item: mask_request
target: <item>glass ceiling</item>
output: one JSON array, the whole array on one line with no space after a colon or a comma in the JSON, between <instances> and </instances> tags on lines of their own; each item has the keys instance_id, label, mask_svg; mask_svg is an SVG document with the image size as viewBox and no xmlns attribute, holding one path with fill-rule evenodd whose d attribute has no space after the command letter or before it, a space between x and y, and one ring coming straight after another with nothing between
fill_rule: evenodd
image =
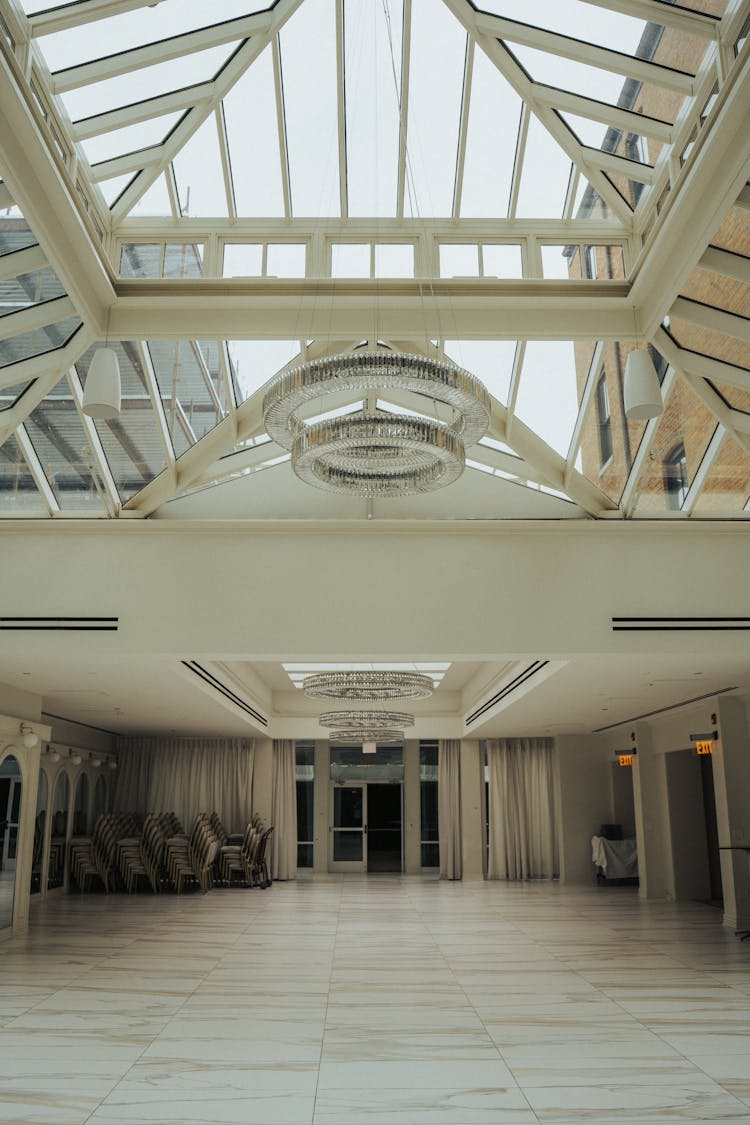
<instances>
[{"instance_id":1,"label":"glass ceiling","mask_svg":"<svg viewBox=\"0 0 750 1125\"><path fill-rule=\"evenodd\" d=\"M580 283L625 284L673 181L710 117L722 79L716 40L731 15L734 56L743 42L734 15L741 1L650 2L648 22L641 1L553 0L450 0L279 0L275 3L227 0L211 9L199 0L123 0L103 7L88 0L0 0L1 31L29 18L34 94L61 153L76 151L76 183L122 283L169 283L313 278ZM441 351L479 377L495 399L492 429L469 453L469 470L566 499L592 516L738 516L750 505L750 349L748 341L750 225L742 198L722 222L651 343L666 406L655 422L627 422L623 407L623 372L632 341L562 330L558 339L465 339L446 322L438 340L409 340L409 350ZM162 338L147 331L115 342L123 380L123 410L115 422L92 422L81 413L81 399L96 341L25 218L0 183L0 517L17 511L104 516L139 507L142 492L215 431L234 435L193 473L179 472L182 493L269 470L288 475L287 455L264 435L258 419L264 384L283 367L331 348L327 339L234 338L216 331ZM384 398L376 407L434 416L434 403ZM42 375L32 362L60 352L59 370ZM365 406L354 398L336 409L355 413Z\"/></svg>"}]
</instances>

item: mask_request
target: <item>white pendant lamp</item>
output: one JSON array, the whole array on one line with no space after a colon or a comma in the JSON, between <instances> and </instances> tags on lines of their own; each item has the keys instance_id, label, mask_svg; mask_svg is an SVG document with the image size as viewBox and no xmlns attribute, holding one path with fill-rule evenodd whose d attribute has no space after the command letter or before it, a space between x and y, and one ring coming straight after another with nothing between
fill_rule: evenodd
<instances>
[{"instance_id":1,"label":"white pendant lamp","mask_svg":"<svg viewBox=\"0 0 750 1125\"><path fill-rule=\"evenodd\" d=\"M663 410L661 389L655 368L647 349L637 348L628 353L624 376L624 401L626 417L630 420L646 420L660 416Z\"/></svg>"},{"instance_id":2,"label":"white pendant lamp","mask_svg":"<svg viewBox=\"0 0 750 1125\"><path fill-rule=\"evenodd\" d=\"M92 359L85 384L82 408L83 412L94 419L108 420L119 416L121 405L121 387L119 363L115 351L107 346L96 349Z\"/></svg>"}]
</instances>

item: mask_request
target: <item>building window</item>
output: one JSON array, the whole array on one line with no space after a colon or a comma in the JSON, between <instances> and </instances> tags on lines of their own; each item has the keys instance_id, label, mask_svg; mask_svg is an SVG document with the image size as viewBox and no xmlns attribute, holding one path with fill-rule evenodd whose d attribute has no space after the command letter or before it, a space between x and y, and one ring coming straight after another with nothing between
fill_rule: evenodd
<instances>
[{"instance_id":1,"label":"building window","mask_svg":"<svg viewBox=\"0 0 750 1125\"><path fill-rule=\"evenodd\" d=\"M596 279L598 275L597 268L597 257L596 252L598 248L594 245L586 245L584 248L584 265L585 277L588 279Z\"/></svg>"},{"instance_id":2,"label":"building window","mask_svg":"<svg viewBox=\"0 0 750 1125\"><path fill-rule=\"evenodd\" d=\"M439 868L438 799L438 757L439 751L437 741L424 741L420 742L419 754L420 786L420 821L421 825L420 838L421 868Z\"/></svg>"},{"instance_id":3,"label":"building window","mask_svg":"<svg viewBox=\"0 0 750 1125\"><path fill-rule=\"evenodd\" d=\"M302 868L312 868L314 847L314 742L297 742L295 750L296 758L297 835L298 842L297 851L297 867Z\"/></svg>"},{"instance_id":4,"label":"building window","mask_svg":"<svg viewBox=\"0 0 750 1125\"><path fill-rule=\"evenodd\" d=\"M683 443L678 443L664 460L664 483L667 500L667 506L671 509L680 510L686 498L689 486L685 448Z\"/></svg>"},{"instance_id":5,"label":"building window","mask_svg":"<svg viewBox=\"0 0 750 1125\"><path fill-rule=\"evenodd\" d=\"M651 344L648 344L648 352L657 374L660 384L662 384L668 367L668 363L664 356Z\"/></svg>"},{"instance_id":6,"label":"building window","mask_svg":"<svg viewBox=\"0 0 750 1125\"><path fill-rule=\"evenodd\" d=\"M600 456L602 467L611 460L613 453L611 418L605 371L601 371L596 388L596 403L600 450Z\"/></svg>"},{"instance_id":7,"label":"building window","mask_svg":"<svg viewBox=\"0 0 750 1125\"><path fill-rule=\"evenodd\" d=\"M631 160L644 164L648 164L648 158L646 150L644 138L636 134L628 134L625 141L625 155ZM633 206L637 205L643 191L644 186L641 182L630 180L631 192Z\"/></svg>"}]
</instances>

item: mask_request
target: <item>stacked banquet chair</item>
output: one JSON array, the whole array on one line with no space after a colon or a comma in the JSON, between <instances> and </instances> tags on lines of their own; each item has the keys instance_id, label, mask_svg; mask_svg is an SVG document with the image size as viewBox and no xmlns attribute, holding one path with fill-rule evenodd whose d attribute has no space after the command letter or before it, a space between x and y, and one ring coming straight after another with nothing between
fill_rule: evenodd
<instances>
[{"instance_id":1,"label":"stacked banquet chair","mask_svg":"<svg viewBox=\"0 0 750 1125\"><path fill-rule=\"evenodd\" d=\"M273 830L257 814L247 826L241 845L229 844L222 846L220 850L219 865L221 881L228 886L232 885L233 877L239 875L246 886L257 886L264 889L271 884L265 857L269 838Z\"/></svg>"},{"instance_id":2,"label":"stacked banquet chair","mask_svg":"<svg viewBox=\"0 0 750 1125\"><path fill-rule=\"evenodd\" d=\"M107 892L122 886L133 888L132 874L127 864L124 869L118 863L118 848L137 837L140 832L139 818L131 814L120 815L109 813L98 816L91 837L78 837L71 841L70 870L71 876L80 890L87 891L91 889L92 881L97 878Z\"/></svg>"},{"instance_id":3,"label":"stacked banquet chair","mask_svg":"<svg viewBox=\"0 0 750 1125\"><path fill-rule=\"evenodd\" d=\"M213 887L213 871L220 846L220 841L213 829L208 814L202 813L197 816L189 838L183 834L172 837L166 840L164 861L169 882L179 894L190 883L197 884L204 893Z\"/></svg>"},{"instance_id":4,"label":"stacked banquet chair","mask_svg":"<svg viewBox=\"0 0 750 1125\"><path fill-rule=\"evenodd\" d=\"M165 861L167 840L184 834L183 827L174 813L164 813L160 814L150 814L145 818L141 849L141 858L153 891L156 892L167 889L169 884Z\"/></svg>"}]
</instances>

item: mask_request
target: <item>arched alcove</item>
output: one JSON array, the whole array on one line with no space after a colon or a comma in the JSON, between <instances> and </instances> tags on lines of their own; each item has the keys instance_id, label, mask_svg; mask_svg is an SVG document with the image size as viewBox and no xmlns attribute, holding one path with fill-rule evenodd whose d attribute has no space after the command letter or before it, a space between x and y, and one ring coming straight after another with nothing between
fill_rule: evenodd
<instances>
[{"instance_id":1,"label":"arched alcove","mask_svg":"<svg viewBox=\"0 0 750 1125\"><path fill-rule=\"evenodd\" d=\"M72 832L73 836L85 836L88 832L88 814L90 785L88 775L84 772L80 772L76 785Z\"/></svg>"},{"instance_id":2,"label":"arched alcove","mask_svg":"<svg viewBox=\"0 0 750 1125\"><path fill-rule=\"evenodd\" d=\"M44 853L45 831L48 813L49 793L49 786L46 771L40 768L37 795L37 803L35 817L34 828L30 890L32 894L41 892Z\"/></svg>"},{"instance_id":3,"label":"arched alcove","mask_svg":"<svg viewBox=\"0 0 750 1125\"><path fill-rule=\"evenodd\" d=\"M62 770L57 776L51 809L50 846L48 876L48 889L63 886L65 869L68 811L70 799L70 782L66 771Z\"/></svg>"},{"instance_id":4,"label":"arched alcove","mask_svg":"<svg viewBox=\"0 0 750 1125\"><path fill-rule=\"evenodd\" d=\"M22 781L20 765L16 757L11 753L0 762L0 930L9 928L12 923L18 853L20 820L21 814Z\"/></svg>"},{"instance_id":5,"label":"arched alcove","mask_svg":"<svg viewBox=\"0 0 750 1125\"><path fill-rule=\"evenodd\" d=\"M95 825L98 817L107 811L107 781L105 775L100 773L97 778L94 789L92 814L93 818L93 825Z\"/></svg>"}]
</instances>

